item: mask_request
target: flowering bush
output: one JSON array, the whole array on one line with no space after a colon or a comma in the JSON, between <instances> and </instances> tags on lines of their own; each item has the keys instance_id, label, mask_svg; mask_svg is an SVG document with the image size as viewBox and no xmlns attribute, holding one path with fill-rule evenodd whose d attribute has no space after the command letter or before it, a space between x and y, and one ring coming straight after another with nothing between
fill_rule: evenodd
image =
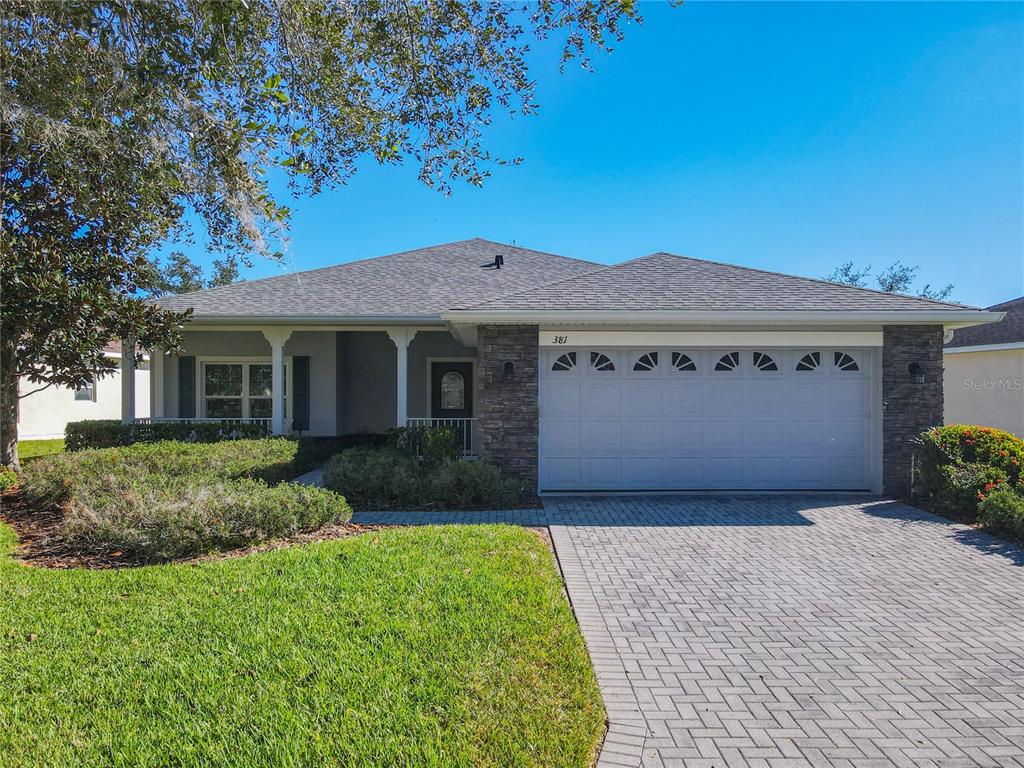
<instances>
[{"instance_id":1,"label":"flowering bush","mask_svg":"<svg viewBox=\"0 0 1024 768\"><path fill-rule=\"evenodd\" d=\"M1014 491L1006 484L999 484L983 494L984 498L978 503L978 520L986 529L998 534L1024 541L1024 496Z\"/></svg>"},{"instance_id":2,"label":"flowering bush","mask_svg":"<svg viewBox=\"0 0 1024 768\"><path fill-rule=\"evenodd\" d=\"M919 440L920 493L932 501L939 510L963 514L974 514L978 505L989 493L1003 486L1019 493L1024 492L1022 481L1022 467L1024 463L1024 440L1004 431L990 427L967 425L950 425L931 429L922 434Z\"/></svg>"}]
</instances>

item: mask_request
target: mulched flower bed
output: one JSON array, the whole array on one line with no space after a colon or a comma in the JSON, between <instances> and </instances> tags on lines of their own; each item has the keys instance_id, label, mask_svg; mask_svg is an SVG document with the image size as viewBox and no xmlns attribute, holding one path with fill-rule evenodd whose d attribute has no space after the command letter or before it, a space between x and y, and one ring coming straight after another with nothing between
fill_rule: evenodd
<instances>
[{"instance_id":1,"label":"mulched flower bed","mask_svg":"<svg viewBox=\"0 0 1024 768\"><path fill-rule=\"evenodd\" d=\"M60 536L60 528L64 513L60 508L41 509L31 506L16 489L0 494L0 519L12 527L18 536L20 542L14 554L23 564L39 567L62 569L75 568L100 569L135 567L153 564L126 559L118 552L101 553L79 550ZM178 563L195 563L230 558L312 542L343 538L395 526L342 523L328 525L316 530L233 550L172 561Z\"/></svg>"}]
</instances>

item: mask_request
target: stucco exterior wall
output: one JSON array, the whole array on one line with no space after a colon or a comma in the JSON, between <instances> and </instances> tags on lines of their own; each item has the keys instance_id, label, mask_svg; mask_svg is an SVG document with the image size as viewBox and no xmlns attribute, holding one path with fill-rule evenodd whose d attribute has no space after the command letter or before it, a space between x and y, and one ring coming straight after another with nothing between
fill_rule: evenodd
<instances>
[{"instance_id":1,"label":"stucco exterior wall","mask_svg":"<svg viewBox=\"0 0 1024 768\"><path fill-rule=\"evenodd\" d=\"M283 348L286 356L307 355L310 359L310 435L330 435L365 431L380 432L395 426L397 369L395 346L385 331L295 331ZM422 331L415 336L408 348L408 412L410 416L429 416L429 381L428 359L435 357L475 357L476 350L462 346L448 331ZM251 331L190 331L185 334L183 354L204 358L253 358L270 360L270 346L259 330ZM178 418L178 357L170 356L164 360L164 416Z\"/></svg>"},{"instance_id":2,"label":"stucco exterior wall","mask_svg":"<svg viewBox=\"0 0 1024 768\"><path fill-rule=\"evenodd\" d=\"M944 420L947 424L965 423L996 427L1024 437L1024 349L951 353L947 351L944 356L944 381L945 397Z\"/></svg>"},{"instance_id":3,"label":"stucco exterior wall","mask_svg":"<svg viewBox=\"0 0 1024 768\"><path fill-rule=\"evenodd\" d=\"M395 426L397 407L396 397L397 381L397 361L395 345L384 331L352 331L343 333L347 338L344 369L337 374L345 376L346 390L345 418L342 427L344 433L369 432L378 433Z\"/></svg>"},{"instance_id":4,"label":"stucco exterior wall","mask_svg":"<svg viewBox=\"0 0 1024 768\"><path fill-rule=\"evenodd\" d=\"M308 434L319 436L335 435L336 424L336 348L333 332L295 331L283 348L285 356L306 355L310 356L310 430ZM183 354L204 358L253 358L270 360L271 347L260 331L191 331L184 334ZM169 356L164 359L164 417L178 417L178 357Z\"/></svg>"},{"instance_id":5,"label":"stucco exterior wall","mask_svg":"<svg viewBox=\"0 0 1024 768\"><path fill-rule=\"evenodd\" d=\"M182 354L200 357L253 357L270 359L270 345L259 331L190 331L183 334ZM178 357L171 355L164 358L164 417L175 418L179 416L178 391ZM201 413L197 408L197 416Z\"/></svg>"},{"instance_id":6,"label":"stucco exterior wall","mask_svg":"<svg viewBox=\"0 0 1024 768\"><path fill-rule=\"evenodd\" d=\"M18 431L20 439L50 439L63 437L66 424L71 421L121 418L121 375L118 370L111 375L101 378L95 384L96 400L92 401L75 400L75 390L66 387L54 386L28 396L19 401ZM135 410L138 417L150 416L150 370L138 369L135 373ZM21 384L21 392L30 391L40 386L24 380Z\"/></svg>"},{"instance_id":7,"label":"stucco exterior wall","mask_svg":"<svg viewBox=\"0 0 1024 768\"><path fill-rule=\"evenodd\" d=\"M335 434L336 422L336 349L333 332L295 331L284 347L284 356L309 356L310 391L309 395L310 435L319 436L330 436Z\"/></svg>"}]
</instances>

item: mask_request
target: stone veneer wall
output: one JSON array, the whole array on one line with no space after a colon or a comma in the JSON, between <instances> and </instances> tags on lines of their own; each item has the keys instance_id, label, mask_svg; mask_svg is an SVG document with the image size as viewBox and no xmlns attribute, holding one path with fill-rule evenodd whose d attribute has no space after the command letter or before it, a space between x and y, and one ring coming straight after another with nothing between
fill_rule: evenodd
<instances>
[{"instance_id":1,"label":"stone veneer wall","mask_svg":"<svg viewBox=\"0 0 1024 768\"><path fill-rule=\"evenodd\" d=\"M539 327L535 325L480 325L478 331L475 407L481 454L492 460L505 472L522 479L528 491L536 490L538 465L538 339ZM505 362L511 362L513 366L512 382L505 382Z\"/></svg>"},{"instance_id":2,"label":"stone veneer wall","mask_svg":"<svg viewBox=\"0 0 1024 768\"><path fill-rule=\"evenodd\" d=\"M943 423L943 328L938 326L885 326L883 330L882 369L883 431L883 489L886 494L905 498L910 495L912 457L915 450L914 439L924 430ZM913 362L919 363L924 373L924 383L919 383L908 371L908 365Z\"/></svg>"}]
</instances>

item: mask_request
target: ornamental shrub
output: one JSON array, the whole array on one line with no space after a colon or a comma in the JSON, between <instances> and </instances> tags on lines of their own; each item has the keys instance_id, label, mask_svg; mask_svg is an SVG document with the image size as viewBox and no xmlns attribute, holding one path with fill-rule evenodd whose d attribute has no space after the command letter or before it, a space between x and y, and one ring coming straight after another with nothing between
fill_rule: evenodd
<instances>
[{"instance_id":1,"label":"ornamental shrub","mask_svg":"<svg viewBox=\"0 0 1024 768\"><path fill-rule=\"evenodd\" d=\"M120 550L126 557L146 561L159 561L253 543L350 519L351 511L344 498L330 491L281 482L297 474L295 459L299 443L283 438L200 444L169 441L59 454L34 461L23 469L21 491L37 505L61 505L66 510L61 535L83 550L105 552Z\"/></svg>"},{"instance_id":2,"label":"ornamental shrub","mask_svg":"<svg viewBox=\"0 0 1024 768\"><path fill-rule=\"evenodd\" d=\"M449 509L474 509L489 508L496 509L515 506L519 503L520 484L505 475L493 464L485 461L455 461L445 463L429 474L427 486L429 497L436 505Z\"/></svg>"},{"instance_id":3,"label":"ornamental shrub","mask_svg":"<svg viewBox=\"0 0 1024 768\"><path fill-rule=\"evenodd\" d=\"M519 504L519 485L502 474L498 468L486 461L449 460L433 463L412 457L403 451L391 446L381 449L353 448L331 458L324 470L324 485L344 495L356 509L472 509L509 507Z\"/></svg>"},{"instance_id":4,"label":"ornamental shrub","mask_svg":"<svg viewBox=\"0 0 1024 768\"><path fill-rule=\"evenodd\" d=\"M984 528L994 533L1024 542L1024 495L1005 484L990 490L978 504L978 519Z\"/></svg>"},{"instance_id":5,"label":"ornamental shrub","mask_svg":"<svg viewBox=\"0 0 1024 768\"><path fill-rule=\"evenodd\" d=\"M300 437L298 443L298 450L294 460L296 467L297 475L307 472L323 464L335 454L353 447L382 447L387 444L387 438L384 434L364 432L359 432L340 436L318 437Z\"/></svg>"},{"instance_id":6,"label":"ornamental shrub","mask_svg":"<svg viewBox=\"0 0 1024 768\"><path fill-rule=\"evenodd\" d=\"M389 447L379 449L357 448L346 450L330 459L324 469L324 486L343 494L356 508L373 509L388 509L415 506L419 504L421 480L420 472L414 459L402 452Z\"/></svg>"},{"instance_id":7,"label":"ornamental shrub","mask_svg":"<svg viewBox=\"0 0 1024 768\"><path fill-rule=\"evenodd\" d=\"M458 457L461 446L459 436L453 428L444 426L413 426L388 429L387 437L389 446L413 458L420 459L429 464L437 464L448 461L455 461Z\"/></svg>"},{"instance_id":8,"label":"ornamental shrub","mask_svg":"<svg viewBox=\"0 0 1024 768\"><path fill-rule=\"evenodd\" d=\"M1004 431L989 427L966 425L949 425L928 430L921 435L919 441L918 462L920 477L919 492L933 502L939 510L970 515L974 513L978 502L992 489L1003 484L1016 488L1021 484L1021 470L1024 463L1024 440Z\"/></svg>"},{"instance_id":9,"label":"ornamental shrub","mask_svg":"<svg viewBox=\"0 0 1024 768\"><path fill-rule=\"evenodd\" d=\"M68 422L65 428L65 451L76 451L94 448L107 448L127 444L127 427L118 420L86 420L82 421Z\"/></svg>"},{"instance_id":10,"label":"ornamental shrub","mask_svg":"<svg viewBox=\"0 0 1024 768\"><path fill-rule=\"evenodd\" d=\"M195 443L209 443L227 440L252 439L269 436L268 428L265 424L224 422L184 422L164 421L124 424L117 420L88 420L67 423L65 430L65 447L68 452L96 448L106 448L147 442L176 441Z\"/></svg>"},{"instance_id":11,"label":"ornamental shrub","mask_svg":"<svg viewBox=\"0 0 1024 768\"><path fill-rule=\"evenodd\" d=\"M0 491L4 491L14 486L18 482L17 473L9 467L0 467Z\"/></svg>"},{"instance_id":12,"label":"ornamental shrub","mask_svg":"<svg viewBox=\"0 0 1024 768\"><path fill-rule=\"evenodd\" d=\"M120 551L128 558L145 561L164 561L219 550L235 548L349 519L351 512L343 497L325 489L288 483L271 486L254 479L228 480L213 478L196 484L162 476L139 478L120 478L108 492L99 495L77 494L72 496L62 527L62 535L83 549L108 552Z\"/></svg>"}]
</instances>

